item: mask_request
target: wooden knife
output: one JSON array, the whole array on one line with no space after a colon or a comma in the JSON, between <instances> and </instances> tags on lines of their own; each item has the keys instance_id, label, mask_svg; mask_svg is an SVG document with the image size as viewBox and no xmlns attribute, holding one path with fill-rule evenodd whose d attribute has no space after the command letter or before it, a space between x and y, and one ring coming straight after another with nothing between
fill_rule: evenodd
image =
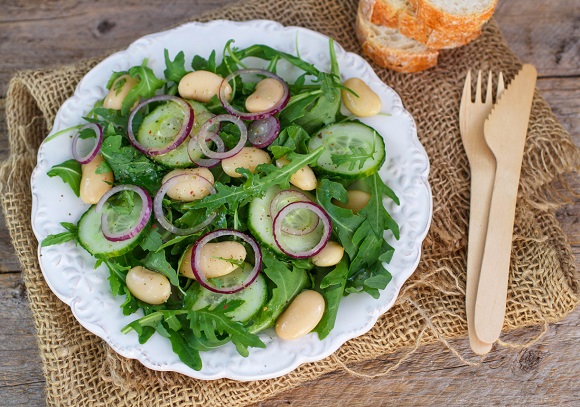
<instances>
[{"instance_id":1,"label":"wooden knife","mask_svg":"<svg viewBox=\"0 0 580 407\"><path fill-rule=\"evenodd\" d=\"M484 124L484 133L486 141L495 156L497 164L490 207L488 224L474 312L474 326L477 337L483 342L493 343L499 338L504 321L507 293L509 271L516 203L525 142L537 75L536 69L531 65L525 64L498 100Z\"/></svg>"}]
</instances>

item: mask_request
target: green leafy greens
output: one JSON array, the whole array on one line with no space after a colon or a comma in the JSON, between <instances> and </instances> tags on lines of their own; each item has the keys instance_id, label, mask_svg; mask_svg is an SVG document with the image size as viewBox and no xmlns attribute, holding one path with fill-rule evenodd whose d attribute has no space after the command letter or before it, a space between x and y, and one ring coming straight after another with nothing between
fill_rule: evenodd
<instances>
[{"instance_id":1,"label":"green leafy greens","mask_svg":"<svg viewBox=\"0 0 580 407\"><path fill-rule=\"evenodd\" d=\"M332 238L344 247L345 255L335 267L317 267L308 259L291 259L262 246L262 273L266 282L267 297L255 313L242 323L234 319L235 311L245 303L239 299L223 300L224 296L210 305L194 308L204 288L180 273L182 263L188 259L184 256L202 234L218 229L231 228L244 232L249 228L248 204L274 187L289 188L291 177L306 165L316 170L318 161L326 146L308 150L309 141L321 128L346 119L340 113L342 84L332 39L329 44L331 72L323 72L299 57L260 44L241 49L234 48L232 40L225 44L222 60L218 65L215 50L207 58L197 55L189 63L193 70L206 70L224 77L238 69L246 67L245 62L250 57L263 60L269 71L275 73L281 60L303 71L294 82L289 84L290 101L278 115L282 127L279 135L267 149L275 161L285 156L290 163L280 167L273 164L260 164L253 173L238 167L241 178L233 179L218 167L213 169L215 193L193 202L178 202L165 197L162 203L166 218L177 227L190 228L210 214L215 217L212 223L193 235L177 236L153 224L145 228L140 239L129 251L117 256L98 256L96 266L103 264L109 269L109 283L113 294L126 296L121 308L125 316L141 310L144 315L123 328L122 333L136 332L140 343L145 343L155 332L168 339L174 351L185 364L196 370L203 368L200 353L232 342L241 356L248 356L250 347L266 347L257 334L272 326L297 295L305 289L317 290L324 298L327 307L315 330L321 339L327 337L334 327L341 298L352 293L364 292L376 298L392 277L382 264L389 262L395 250L383 239L386 231L398 239L399 228L382 203L386 197L398 204L398 198L376 173L361 180L370 195L369 203L357 214L338 205L347 203L349 181L321 176L317 190L311 192L332 221ZM185 53L181 50L172 59L168 50L164 50L164 79L158 79L146 61L125 71L113 73L107 85L112 92L120 92L127 80L121 77L127 74L137 82L124 99L120 110L105 109L99 101L84 120L100 124L104 131L104 138L100 152L105 160L97 173L113 172L116 184L132 184L142 187L153 196L160 188L163 177L171 170L135 149L128 140L128 115L135 104L159 93L177 94L179 81L190 72ZM172 294L164 304L154 305L141 301L127 288L126 275L134 266L142 266L165 276L172 286ZM358 147L331 156L333 163L353 171L362 168L375 152L375 145L371 151ZM51 168L47 175L60 177L78 196L82 174L80 164L74 160L68 160ZM79 239L76 224L61 222L66 231L45 237L42 247ZM112 210L121 215L131 213L136 207L130 194L108 202ZM231 104L243 110L245 98L254 91L256 84L235 82L237 96ZM218 131L226 147L230 148L239 141L239 132L236 127L225 125ZM218 98L214 98L204 106L214 114L226 113ZM150 110L146 106L135 115L133 126L137 129ZM84 130L80 138L95 136Z\"/></svg>"}]
</instances>

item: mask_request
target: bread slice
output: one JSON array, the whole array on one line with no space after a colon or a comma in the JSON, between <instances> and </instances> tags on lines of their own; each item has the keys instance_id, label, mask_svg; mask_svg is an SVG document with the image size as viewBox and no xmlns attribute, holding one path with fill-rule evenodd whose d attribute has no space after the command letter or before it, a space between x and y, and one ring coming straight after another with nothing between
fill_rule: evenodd
<instances>
[{"instance_id":1,"label":"bread slice","mask_svg":"<svg viewBox=\"0 0 580 407\"><path fill-rule=\"evenodd\" d=\"M465 32L470 32L479 31L485 22L489 20L493 14L498 0L409 0L415 8L416 16L421 20L430 28L448 33L454 33L459 34Z\"/></svg>"},{"instance_id":2,"label":"bread slice","mask_svg":"<svg viewBox=\"0 0 580 407\"><path fill-rule=\"evenodd\" d=\"M478 37L481 31L480 29L472 32L467 31L459 33L449 33L445 31L434 30L426 25L422 20L418 18L413 5L409 0L360 0L361 11L371 23L398 29L402 34L426 45L427 47L435 49L454 48L464 45Z\"/></svg>"},{"instance_id":3,"label":"bread slice","mask_svg":"<svg viewBox=\"0 0 580 407\"><path fill-rule=\"evenodd\" d=\"M379 66L401 72L416 72L428 69L436 65L438 56L438 51L427 47L425 45L403 35L396 29L371 23L364 15L359 4L359 8L357 13L356 34L364 52L368 56Z\"/></svg>"}]
</instances>

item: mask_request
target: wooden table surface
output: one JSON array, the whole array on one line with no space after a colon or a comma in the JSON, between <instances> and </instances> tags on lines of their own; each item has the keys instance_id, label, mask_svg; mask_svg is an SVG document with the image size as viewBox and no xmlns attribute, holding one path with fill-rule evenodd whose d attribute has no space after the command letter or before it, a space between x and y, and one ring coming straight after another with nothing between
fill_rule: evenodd
<instances>
[{"instance_id":1,"label":"wooden table surface","mask_svg":"<svg viewBox=\"0 0 580 407\"><path fill-rule=\"evenodd\" d=\"M427 346L417 352L397 370L384 377L366 381L343 372L335 372L264 402L260 406L295 406L464 405L580 405L580 328L580 309L564 320L552 325L541 342L525 350L494 349L480 367L466 367L442 345ZM187 15L195 15L227 3L231 0L135 0L129 1L107 0L2 0L0 10L0 161L9 156L4 113L7 85L12 74L18 70L45 67L60 63L71 63L86 57L101 55L108 50L123 48L140 36L177 24ZM535 64L539 74L537 86L567 130L572 134L576 145L580 145L580 0L501 0L495 15L510 46L523 61ZM2 220L0 220L0 376L0 406L44 406L44 382L33 324L18 263ZM573 205L560 209L557 216L573 247L578 268L580 260L580 199ZM353 367L362 371L380 370L392 362L388 358ZM467 339L452 342L462 354L469 355ZM518 339L517 334L510 334L507 339Z\"/></svg>"}]
</instances>

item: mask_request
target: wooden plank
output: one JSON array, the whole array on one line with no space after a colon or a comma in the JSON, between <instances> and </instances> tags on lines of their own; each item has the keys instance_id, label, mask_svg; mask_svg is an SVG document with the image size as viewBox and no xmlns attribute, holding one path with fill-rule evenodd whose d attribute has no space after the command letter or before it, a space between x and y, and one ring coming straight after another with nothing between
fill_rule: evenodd
<instances>
[{"instance_id":1,"label":"wooden plank","mask_svg":"<svg viewBox=\"0 0 580 407\"><path fill-rule=\"evenodd\" d=\"M42 370L32 317L27 303L25 289L19 272L10 274L0 274L0 318L3 328L0 329L0 376L0 393L2 398L0 404L6 406L44 406L44 391L45 381Z\"/></svg>"}]
</instances>

